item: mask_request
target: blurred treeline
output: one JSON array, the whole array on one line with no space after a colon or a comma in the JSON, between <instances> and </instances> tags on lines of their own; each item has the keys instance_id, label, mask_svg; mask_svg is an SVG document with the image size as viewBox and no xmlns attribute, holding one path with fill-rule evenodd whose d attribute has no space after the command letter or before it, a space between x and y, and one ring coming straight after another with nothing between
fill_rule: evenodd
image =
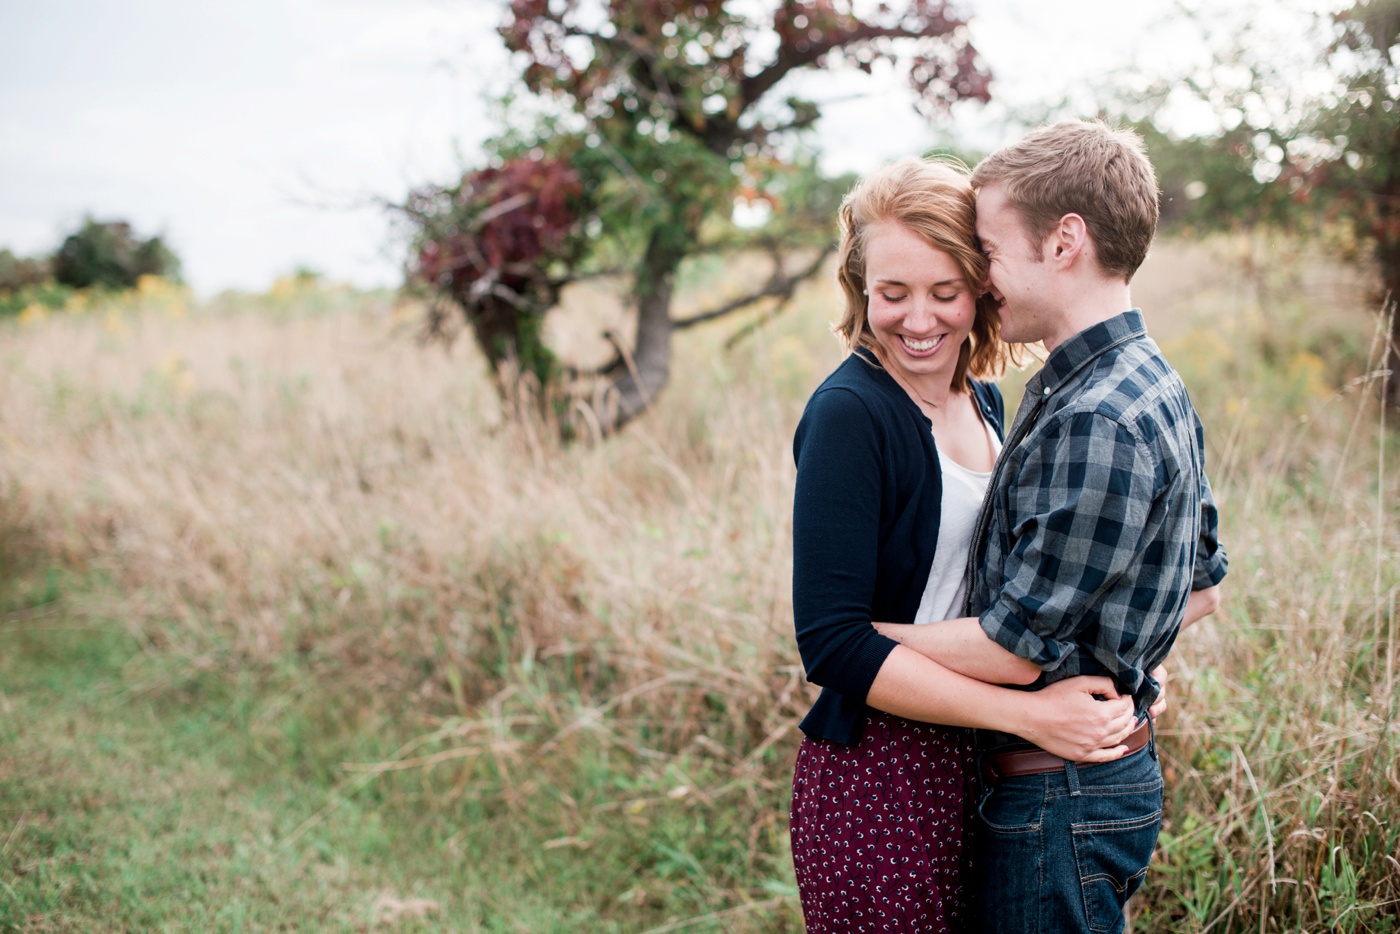
<instances>
[{"instance_id":1,"label":"blurred treeline","mask_svg":"<svg viewBox=\"0 0 1400 934\"><path fill-rule=\"evenodd\" d=\"M179 258L161 236L141 237L126 220L98 221L89 216L52 254L29 257L18 256L7 248L0 248L0 316L22 313L27 308L57 309L66 305L77 290L88 289L118 291L135 288L143 276L153 276L175 282L180 280L181 264Z\"/></svg>"}]
</instances>

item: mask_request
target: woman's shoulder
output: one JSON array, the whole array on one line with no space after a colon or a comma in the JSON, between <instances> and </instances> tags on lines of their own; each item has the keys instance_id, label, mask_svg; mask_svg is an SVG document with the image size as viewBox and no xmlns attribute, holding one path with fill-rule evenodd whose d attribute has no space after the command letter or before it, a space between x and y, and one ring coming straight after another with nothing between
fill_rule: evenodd
<instances>
[{"instance_id":1,"label":"woman's shoulder","mask_svg":"<svg viewBox=\"0 0 1400 934\"><path fill-rule=\"evenodd\" d=\"M870 353L861 347L848 354L822 382L817 391L833 386L859 386L871 384L876 374L881 369Z\"/></svg>"},{"instance_id":2,"label":"woman's shoulder","mask_svg":"<svg viewBox=\"0 0 1400 934\"><path fill-rule=\"evenodd\" d=\"M804 409L795 440L800 447L805 439L824 437L836 442L840 437L851 443L859 436L873 438L887 436L891 417L887 395L880 381L883 371L857 351L848 356L811 394Z\"/></svg>"},{"instance_id":3,"label":"woman's shoulder","mask_svg":"<svg viewBox=\"0 0 1400 934\"><path fill-rule=\"evenodd\" d=\"M806 404L802 421L808 423L815 421L849 423L853 421L873 422L878 420L872 404L872 394L868 386L863 386L858 379L836 379L834 373L815 389Z\"/></svg>"},{"instance_id":4,"label":"woman's shoulder","mask_svg":"<svg viewBox=\"0 0 1400 934\"><path fill-rule=\"evenodd\" d=\"M846 357L822 382L814 391L809 403L835 391L857 396L871 405L878 406L884 403L888 394L886 383L890 381L890 377L868 351L857 349Z\"/></svg>"}]
</instances>

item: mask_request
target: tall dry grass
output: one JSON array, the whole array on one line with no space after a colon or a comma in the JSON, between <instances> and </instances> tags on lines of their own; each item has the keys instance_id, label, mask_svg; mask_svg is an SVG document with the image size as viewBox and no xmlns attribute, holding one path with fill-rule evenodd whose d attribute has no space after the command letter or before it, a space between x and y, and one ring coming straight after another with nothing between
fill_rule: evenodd
<instances>
[{"instance_id":1,"label":"tall dry grass","mask_svg":"<svg viewBox=\"0 0 1400 934\"><path fill-rule=\"evenodd\" d=\"M824 282L805 291L789 314L726 351L723 326L680 338L672 384L652 413L608 444L561 446L543 425L505 417L468 345L426 350L415 343L413 313L384 298L315 293L210 305L189 313L167 298L0 328L0 500L5 535L45 561L89 575L83 612L122 620L161 656L202 671L292 664L322 688L412 697L436 727L390 762L365 765L349 782L391 770L489 754L504 771L545 779L588 744L614 749L645 770L704 757L719 777L703 795L782 793L797 720L810 700L790 634L791 435L807 393L839 359L825 324L835 316L835 291ZM1255 237L1159 246L1134 286L1154 333L1185 376L1203 416L1231 566L1223 612L1184 635L1173 661L1172 713L1162 733L1172 802L1155 874L1137 920L1140 930L1394 930L1400 893L1400 778L1394 732L1400 535L1396 434L1374 403L1375 318L1363 278L1288 242ZM576 311L616 317L596 292ZM715 286L722 274L690 288L693 301ZM1023 374L1005 382L1013 402ZM528 799L528 782L506 797Z\"/></svg>"},{"instance_id":2,"label":"tall dry grass","mask_svg":"<svg viewBox=\"0 0 1400 934\"><path fill-rule=\"evenodd\" d=\"M1397 598L1400 594L1400 509L1395 416L1375 404L1386 323L1371 311L1380 304L1365 278L1298 244L1261 236L1213 241L1178 259L1159 256L1156 271L1177 317L1162 344L1188 381L1208 427L1208 450L1231 558L1225 611L1183 635L1173 656L1173 712L1163 733L1170 805L1143 924L1150 930L1394 931L1400 926L1400 744L1392 727L1397 714Z\"/></svg>"},{"instance_id":3,"label":"tall dry grass","mask_svg":"<svg viewBox=\"0 0 1400 934\"><path fill-rule=\"evenodd\" d=\"M468 709L506 686L511 666L566 657L583 705L606 702L614 713L647 704L665 708L677 734L692 733L723 694L734 731L772 733L801 702L774 705L774 697L801 694L789 644L787 527L792 470L787 445L806 373L789 377L788 393L742 376L740 370L780 374L796 365L760 341L729 358L696 341L656 415L609 445L563 447L535 422L508 424L470 346L427 350L415 343L413 315L382 299L308 313L213 308L185 316L139 304L93 315L61 315L5 332L0 397L5 453L0 489L11 528L26 528L44 555L109 580L89 611L123 619L135 632L199 666L266 664L291 655L314 670L350 672L363 683Z\"/></svg>"}]
</instances>

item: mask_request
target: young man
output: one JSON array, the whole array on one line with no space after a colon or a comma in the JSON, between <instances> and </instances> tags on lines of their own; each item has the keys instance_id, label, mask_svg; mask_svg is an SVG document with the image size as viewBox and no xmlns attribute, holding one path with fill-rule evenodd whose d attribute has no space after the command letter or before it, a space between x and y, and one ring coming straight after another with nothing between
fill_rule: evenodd
<instances>
[{"instance_id":1,"label":"young man","mask_svg":"<svg viewBox=\"0 0 1400 934\"><path fill-rule=\"evenodd\" d=\"M1227 565L1204 467L1202 428L1181 381L1146 334L1140 312L1132 308L1128 282L1147 255L1159 212L1155 175L1136 136L1089 122L1067 122L1039 130L988 157L974 170L978 227L1005 340L1043 343L1049 354L1043 369L1031 379L993 474L969 554L967 617L920 628L877 623L876 630L950 667L972 673L976 661L1013 655L1034 664L1032 689L1078 674L1108 675L1122 694L1131 696L1139 719L1105 755L1122 757L1091 766L1058 758L1021 737L983 734L982 850L972 882L984 932L1118 932L1126 902L1143 881L1160 825L1162 783L1148 710L1161 691L1151 671L1164 660L1181 626L1214 610Z\"/></svg>"},{"instance_id":2,"label":"young man","mask_svg":"<svg viewBox=\"0 0 1400 934\"><path fill-rule=\"evenodd\" d=\"M1158 218L1158 185L1139 138L1097 123L1070 121L1041 129L990 156L975 169L978 234L990 262L990 283L1007 341L1043 343L1050 357L1030 381L994 475L970 555L968 608L991 641L1042 669L1041 685L1077 674L1108 674L1134 701L1141 720L1120 760L1088 767L1060 760L1014 737L985 737L984 851L976 875L986 932L1121 931L1125 904L1145 875L1160 826L1162 781L1147 711L1161 689L1150 673L1168 654L1183 618L1211 609L1227 566L1204 468L1202 427L1181 381L1150 337L1130 299L1129 281L1146 256Z\"/></svg>"}]
</instances>

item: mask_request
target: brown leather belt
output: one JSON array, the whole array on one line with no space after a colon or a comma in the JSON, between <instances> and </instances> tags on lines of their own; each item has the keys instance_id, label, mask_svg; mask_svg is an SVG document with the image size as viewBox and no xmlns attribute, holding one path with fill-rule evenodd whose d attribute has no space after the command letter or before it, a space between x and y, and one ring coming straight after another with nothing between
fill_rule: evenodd
<instances>
[{"instance_id":1,"label":"brown leather belt","mask_svg":"<svg viewBox=\"0 0 1400 934\"><path fill-rule=\"evenodd\" d=\"M981 769L984 780L990 785L995 785L1000 779L1063 770L1066 760L1037 747L1030 747L1003 752L988 752L983 755ZM1148 719L1144 718L1143 722L1126 738L1127 755L1137 752L1146 746L1151 736L1151 727Z\"/></svg>"}]
</instances>

